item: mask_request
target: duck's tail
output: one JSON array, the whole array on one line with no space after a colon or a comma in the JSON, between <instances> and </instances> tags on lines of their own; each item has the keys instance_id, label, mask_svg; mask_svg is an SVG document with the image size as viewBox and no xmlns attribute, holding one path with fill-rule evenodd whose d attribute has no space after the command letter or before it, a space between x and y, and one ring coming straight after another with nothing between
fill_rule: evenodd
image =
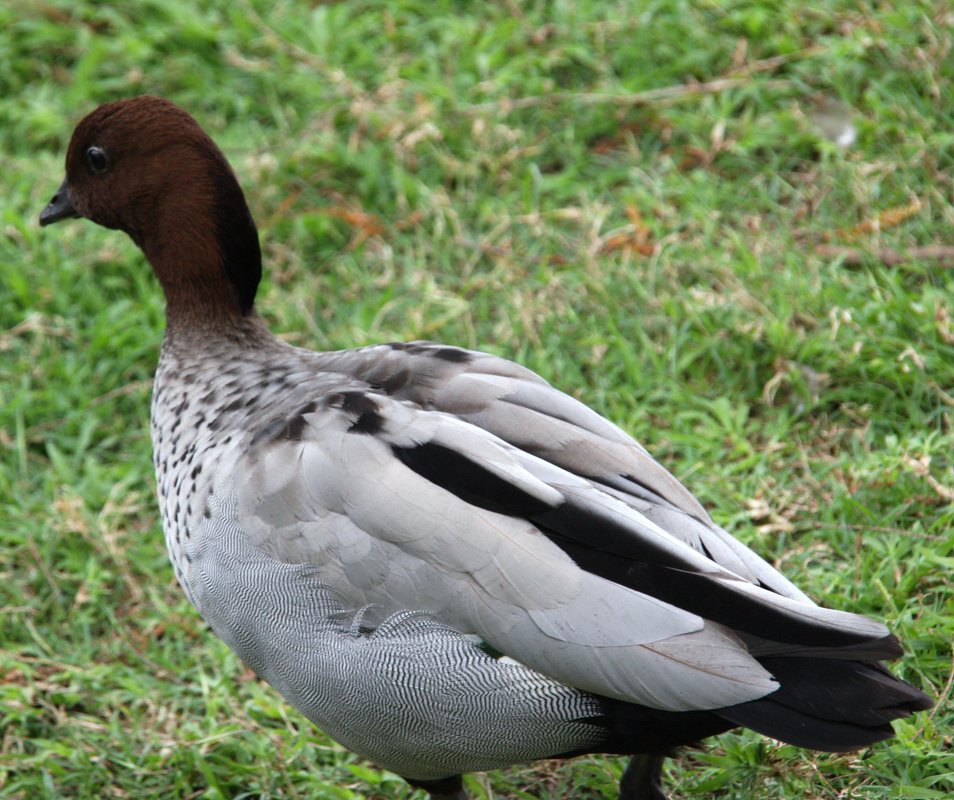
<instances>
[{"instance_id":1,"label":"duck's tail","mask_svg":"<svg viewBox=\"0 0 954 800\"><path fill-rule=\"evenodd\" d=\"M893 675L881 664L830 658L789 656L759 658L760 663L779 681L780 689L763 698L713 711L721 718L793 745L830 752L844 752L858 749L893 736L892 721L932 707L932 701L924 693Z\"/></svg>"}]
</instances>

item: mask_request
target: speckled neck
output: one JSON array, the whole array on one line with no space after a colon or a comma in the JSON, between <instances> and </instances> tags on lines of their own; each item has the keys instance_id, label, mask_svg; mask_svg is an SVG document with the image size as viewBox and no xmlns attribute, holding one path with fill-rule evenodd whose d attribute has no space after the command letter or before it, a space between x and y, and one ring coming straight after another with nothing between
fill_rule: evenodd
<instances>
[{"instance_id":1,"label":"speckled neck","mask_svg":"<svg viewBox=\"0 0 954 800\"><path fill-rule=\"evenodd\" d=\"M264 322L254 310L247 314L240 314L220 305L205 307L200 304L181 304L172 302L167 305L167 322L162 348L163 356L175 356L178 360L187 361L198 354L213 351L224 358L230 353L236 354L245 352L253 358L265 358L261 351L275 351L287 349L287 345L271 333Z\"/></svg>"}]
</instances>

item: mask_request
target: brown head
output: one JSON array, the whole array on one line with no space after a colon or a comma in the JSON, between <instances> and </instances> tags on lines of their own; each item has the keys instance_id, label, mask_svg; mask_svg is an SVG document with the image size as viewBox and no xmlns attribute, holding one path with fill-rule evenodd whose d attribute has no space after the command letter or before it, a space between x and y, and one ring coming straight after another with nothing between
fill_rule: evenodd
<instances>
[{"instance_id":1,"label":"brown head","mask_svg":"<svg viewBox=\"0 0 954 800\"><path fill-rule=\"evenodd\" d=\"M261 257L257 231L238 181L223 154L188 113L163 98L144 96L104 104L85 117L75 129L67 152L65 181L39 217L42 226L73 217L84 217L106 227L124 230L145 253L166 293L170 323L178 317L188 317L192 322L250 315L261 274Z\"/></svg>"}]
</instances>

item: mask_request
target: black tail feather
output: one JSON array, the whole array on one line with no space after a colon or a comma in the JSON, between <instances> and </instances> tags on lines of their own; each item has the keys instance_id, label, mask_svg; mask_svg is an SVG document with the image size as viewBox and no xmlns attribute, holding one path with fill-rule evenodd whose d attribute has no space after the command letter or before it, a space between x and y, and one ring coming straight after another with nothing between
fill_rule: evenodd
<instances>
[{"instance_id":1,"label":"black tail feather","mask_svg":"<svg viewBox=\"0 0 954 800\"><path fill-rule=\"evenodd\" d=\"M654 709L607 698L600 698L601 716L579 720L605 728L607 737L598 748L600 752L627 754L640 753L670 755L680 746L688 746L737 726L743 726L784 742L805 748L830 752L846 752L859 749L893 736L891 721L931 707L932 701L917 689L892 675L881 664L835 659L800 657L788 658L778 657L758 659L781 683L777 691L761 699L712 711L673 712Z\"/></svg>"},{"instance_id":2,"label":"black tail feather","mask_svg":"<svg viewBox=\"0 0 954 800\"><path fill-rule=\"evenodd\" d=\"M891 721L931 707L932 701L920 691L892 675L880 665L820 658L765 658L759 660L779 681L780 689L765 698L717 710L718 716L788 743L808 748L836 752L855 750L893 736Z\"/></svg>"},{"instance_id":3,"label":"black tail feather","mask_svg":"<svg viewBox=\"0 0 954 800\"><path fill-rule=\"evenodd\" d=\"M770 700L759 700L720 710L718 714L725 719L781 741L801 747L829 752L850 752L889 738L894 734L889 723L876 726L865 726L820 719Z\"/></svg>"}]
</instances>

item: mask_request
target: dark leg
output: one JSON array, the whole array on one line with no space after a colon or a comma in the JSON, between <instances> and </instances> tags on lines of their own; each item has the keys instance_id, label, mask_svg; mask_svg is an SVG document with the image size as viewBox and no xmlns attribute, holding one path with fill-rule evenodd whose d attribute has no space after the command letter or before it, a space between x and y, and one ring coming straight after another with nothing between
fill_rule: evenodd
<instances>
[{"instance_id":1,"label":"dark leg","mask_svg":"<svg viewBox=\"0 0 954 800\"><path fill-rule=\"evenodd\" d=\"M437 780L419 780L404 778L414 789L423 789L429 793L432 800L467 800L467 796L463 788L461 775L457 775Z\"/></svg>"},{"instance_id":2,"label":"dark leg","mask_svg":"<svg viewBox=\"0 0 954 800\"><path fill-rule=\"evenodd\" d=\"M668 800L661 787L661 772L665 757L660 755L640 754L632 757L621 779L620 784L619 800Z\"/></svg>"}]
</instances>

